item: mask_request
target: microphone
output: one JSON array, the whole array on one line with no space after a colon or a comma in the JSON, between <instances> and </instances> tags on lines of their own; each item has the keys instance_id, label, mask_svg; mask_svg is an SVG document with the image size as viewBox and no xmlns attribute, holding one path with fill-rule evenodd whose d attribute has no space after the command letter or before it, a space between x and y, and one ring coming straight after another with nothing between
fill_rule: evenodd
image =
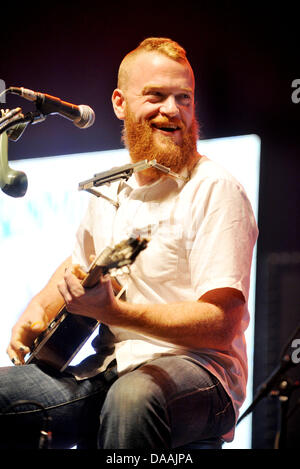
<instances>
[{"instance_id":1,"label":"microphone","mask_svg":"<svg viewBox=\"0 0 300 469\"><path fill-rule=\"evenodd\" d=\"M37 92L21 87L9 87L8 91L14 94L17 94L30 101L36 102L37 109L45 115L52 114L58 114L74 122L74 125L80 128L87 128L93 125L95 120L95 113L88 105L79 105L79 106L63 101L56 97L43 93Z\"/></svg>"}]
</instances>

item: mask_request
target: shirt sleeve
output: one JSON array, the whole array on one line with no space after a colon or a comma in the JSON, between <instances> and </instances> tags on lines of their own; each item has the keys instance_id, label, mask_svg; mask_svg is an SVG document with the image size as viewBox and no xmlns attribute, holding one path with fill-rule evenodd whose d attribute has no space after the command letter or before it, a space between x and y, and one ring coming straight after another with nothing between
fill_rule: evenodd
<instances>
[{"instance_id":1,"label":"shirt sleeve","mask_svg":"<svg viewBox=\"0 0 300 469\"><path fill-rule=\"evenodd\" d=\"M246 301L248 301L251 265L254 247L258 233L257 226L250 203L243 188L232 180L207 178L199 187L194 200L192 214L192 228L195 234L189 253L189 261L192 286L198 298L208 291L218 288L230 287L240 290L243 294Z\"/></svg>"}]
</instances>

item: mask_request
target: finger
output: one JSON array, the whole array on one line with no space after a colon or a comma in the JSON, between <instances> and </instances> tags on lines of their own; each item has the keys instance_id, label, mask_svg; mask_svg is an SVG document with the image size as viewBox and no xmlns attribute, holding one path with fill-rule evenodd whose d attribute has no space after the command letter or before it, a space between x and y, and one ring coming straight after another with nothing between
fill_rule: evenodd
<instances>
[{"instance_id":1,"label":"finger","mask_svg":"<svg viewBox=\"0 0 300 469\"><path fill-rule=\"evenodd\" d=\"M25 354L30 352L30 350L29 346L24 344L22 339L18 336L16 336L11 338L10 345L11 347L16 353L25 355Z\"/></svg>"},{"instance_id":2,"label":"finger","mask_svg":"<svg viewBox=\"0 0 300 469\"><path fill-rule=\"evenodd\" d=\"M46 323L43 321L36 321L31 324L30 329L34 332L41 332L47 328L47 323Z\"/></svg>"},{"instance_id":3,"label":"finger","mask_svg":"<svg viewBox=\"0 0 300 469\"><path fill-rule=\"evenodd\" d=\"M24 357L31 351L30 346L33 342L37 335L41 332L46 329L47 323L42 320L33 322L30 319L19 326L18 331L12 335L9 345L7 349L7 353L14 364L20 364L24 363ZM47 315L45 315L45 321L48 321Z\"/></svg>"},{"instance_id":4,"label":"finger","mask_svg":"<svg viewBox=\"0 0 300 469\"><path fill-rule=\"evenodd\" d=\"M65 280L66 287L72 298L77 298L83 295L85 292L84 288L79 280L72 272L68 270L68 271L65 272L64 280Z\"/></svg>"},{"instance_id":5,"label":"finger","mask_svg":"<svg viewBox=\"0 0 300 469\"><path fill-rule=\"evenodd\" d=\"M73 266L72 271L73 275L74 275L80 280L84 280L87 276L87 274L79 264Z\"/></svg>"},{"instance_id":6,"label":"finger","mask_svg":"<svg viewBox=\"0 0 300 469\"><path fill-rule=\"evenodd\" d=\"M18 358L17 355L15 355L11 357L11 363L12 361L13 365L18 366L25 364L25 360L22 358Z\"/></svg>"},{"instance_id":7,"label":"finger","mask_svg":"<svg viewBox=\"0 0 300 469\"><path fill-rule=\"evenodd\" d=\"M96 255L90 255L89 258L90 265L92 265L94 262L96 258Z\"/></svg>"},{"instance_id":8,"label":"finger","mask_svg":"<svg viewBox=\"0 0 300 469\"><path fill-rule=\"evenodd\" d=\"M15 349L19 356L24 356L28 353L30 352L30 348L22 343L23 342L17 341L16 342L14 346L14 350Z\"/></svg>"},{"instance_id":9,"label":"finger","mask_svg":"<svg viewBox=\"0 0 300 469\"><path fill-rule=\"evenodd\" d=\"M19 325L16 331L13 330L10 342L10 347L17 352L21 351L22 353L24 350L27 352L29 351L29 347L30 343L33 338L33 336L31 332L31 326L32 322L31 321L27 321Z\"/></svg>"},{"instance_id":10,"label":"finger","mask_svg":"<svg viewBox=\"0 0 300 469\"><path fill-rule=\"evenodd\" d=\"M67 285L65 281L63 280L57 284L57 287L60 293L64 299L65 303L67 304L71 302L72 298L71 294L70 293Z\"/></svg>"},{"instance_id":11,"label":"finger","mask_svg":"<svg viewBox=\"0 0 300 469\"><path fill-rule=\"evenodd\" d=\"M43 319L41 319L34 321L29 320L25 323L22 326L24 330L26 330L30 333L35 333L35 335L43 331L47 328L49 321L47 314L45 312Z\"/></svg>"},{"instance_id":12,"label":"finger","mask_svg":"<svg viewBox=\"0 0 300 469\"><path fill-rule=\"evenodd\" d=\"M71 274L72 275L73 275L80 280L84 279L87 275L87 273L84 269L83 267L78 264L75 264L71 266L65 268L64 274L64 278L69 278Z\"/></svg>"},{"instance_id":13,"label":"finger","mask_svg":"<svg viewBox=\"0 0 300 469\"><path fill-rule=\"evenodd\" d=\"M101 273L99 280L100 284L104 284L111 283L111 278L109 274L102 275Z\"/></svg>"},{"instance_id":14,"label":"finger","mask_svg":"<svg viewBox=\"0 0 300 469\"><path fill-rule=\"evenodd\" d=\"M12 348L11 345L8 345L6 352L8 355L12 363L15 364L20 361L17 354L16 353Z\"/></svg>"},{"instance_id":15,"label":"finger","mask_svg":"<svg viewBox=\"0 0 300 469\"><path fill-rule=\"evenodd\" d=\"M22 345L22 344L17 346L17 348L14 347L10 344L7 349L7 353L10 359L14 365L19 365L24 364L25 360L24 359L26 354L30 352L30 349L27 347Z\"/></svg>"}]
</instances>

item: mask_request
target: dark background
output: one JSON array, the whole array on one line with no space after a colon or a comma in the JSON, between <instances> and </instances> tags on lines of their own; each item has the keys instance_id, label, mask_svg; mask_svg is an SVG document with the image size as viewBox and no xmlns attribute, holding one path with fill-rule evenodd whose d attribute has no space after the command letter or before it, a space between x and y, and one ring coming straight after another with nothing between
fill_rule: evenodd
<instances>
[{"instance_id":1,"label":"dark background","mask_svg":"<svg viewBox=\"0 0 300 469\"><path fill-rule=\"evenodd\" d=\"M92 4L88 2L51 2L41 5L15 2L2 13L0 78L9 86L21 86L48 93L74 103L90 105L96 111L96 124L89 129L79 130L69 121L58 116L49 116L46 122L29 127L20 141L10 144L9 160L121 148L120 123L112 112L111 95L116 83L118 66L125 54L137 46L140 41L149 36L171 37L185 48L196 75L197 115L202 127L202 138L212 138L256 133L262 142L260 187L256 317L255 322L255 350L254 391L279 363L280 350L298 324L300 313L298 294L300 278L299 201L300 140L299 135L300 105L292 102L292 80L300 78L299 41L300 17L296 2L260 2L204 1L192 2L183 0L168 2L112 2ZM273 446L279 415L278 400L269 398L261 401L254 413L253 448L269 448ZM291 442L299 443L299 406L288 421ZM4 107L21 106L24 111L33 109L33 105L16 96L8 95ZM292 395L294 405L298 403L299 395L296 390ZM299 366L292 371L299 378Z\"/></svg>"}]
</instances>

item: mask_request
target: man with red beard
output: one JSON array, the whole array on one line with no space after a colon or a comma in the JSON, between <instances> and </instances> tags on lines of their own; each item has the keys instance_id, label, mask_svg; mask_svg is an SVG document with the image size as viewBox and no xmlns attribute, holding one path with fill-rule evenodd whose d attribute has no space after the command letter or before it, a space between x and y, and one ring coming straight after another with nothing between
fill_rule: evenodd
<instances>
[{"instance_id":1,"label":"man with red beard","mask_svg":"<svg viewBox=\"0 0 300 469\"><path fill-rule=\"evenodd\" d=\"M22 364L33 339L53 317L59 305L65 303L69 312L94 318L101 323L99 334L94 341L95 354L60 374L41 365L32 364L0 370L0 403L2 408L19 399L40 401L52 419L53 447L65 447L76 444L82 447L95 447L107 449L166 449L199 446L203 448L220 448L223 442L232 440L239 409L245 397L247 374L247 363L244 333L249 321L247 306L253 248L257 237L257 229L250 204L241 185L222 168L197 152L197 125L194 106L195 79L183 48L174 41L164 38L148 38L123 59L119 70L118 87L113 93L112 100L116 116L124 122L123 138L133 163L143 160L155 160L178 174L179 178L172 178L154 167L138 172L127 181L113 184L104 190L105 198L92 198L87 213L78 230L74 252L57 270L46 286L31 302L14 327L7 353L15 364ZM133 265L129 275L117 278L126 289L126 300L115 297L110 276L103 276L95 287L86 290L72 270L72 264L78 264L86 269L91 256L133 234L150 236L150 243ZM2 447L33 447L39 422L36 417L40 410L27 407L7 412L5 416L6 436L1 442ZM10 430L15 427L27 429L21 442L9 440ZM111 204L108 199L115 199L118 204Z\"/></svg>"}]
</instances>

